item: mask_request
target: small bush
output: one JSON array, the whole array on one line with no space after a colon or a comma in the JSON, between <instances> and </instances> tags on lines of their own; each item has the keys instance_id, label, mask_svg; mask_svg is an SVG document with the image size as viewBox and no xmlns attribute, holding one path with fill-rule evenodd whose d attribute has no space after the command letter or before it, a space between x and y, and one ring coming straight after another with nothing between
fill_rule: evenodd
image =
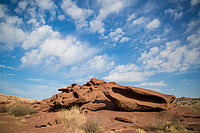
<instances>
[{"instance_id":1,"label":"small bush","mask_svg":"<svg viewBox=\"0 0 200 133\"><path fill-rule=\"evenodd\" d=\"M85 132L86 133L103 133L104 132L103 127L100 121L101 120L99 120L96 118L91 119L93 118L89 119L87 119L85 125L84 123L83 129Z\"/></svg>"},{"instance_id":2,"label":"small bush","mask_svg":"<svg viewBox=\"0 0 200 133\"><path fill-rule=\"evenodd\" d=\"M79 108L75 106L68 110L63 109L61 110L60 111L60 116L64 124L64 126L66 133L103 133L103 128L100 123L97 119L86 119L85 115L82 113L81 112Z\"/></svg>"},{"instance_id":3,"label":"small bush","mask_svg":"<svg viewBox=\"0 0 200 133\"><path fill-rule=\"evenodd\" d=\"M154 123L150 129L151 131L162 132L162 131L165 132L172 133L180 132L184 133L182 132L187 132L186 128L179 123L181 122L175 122L175 123L168 121L167 122L163 123L165 122L158 123Z\"/></svg>"},{"instance_id":4,"label":"small bush","mask_svg":"<svg viewBox=\"0 0 200 133\"><path fill-rule=\"evenodd\" d=\"M85 117L83 113L82 115L78 107L73 107L69 110L63 110L59 111L61 112L61 118L64 124L64 126L66 133L78 133L83 132L83 133L85 132L81 130L81 127L84 125L85 121Z\"/></svg>"},{"instance_id":5,"label":"small bush","mask_svg":"<svg viewBox=\"0 0 200 133\"><path fill-rule=\"evenodd\" d=\"M18 104L11 104L9 107L9 114L14 115L16 117L24 116L29 114L32 115L30 114L35 114L36 112L34 109L24 105Z\"/></svg>"},{"instance_id":6,"label":"small bush","mask_svg":"<svg viewBox=\"0 0 200 133\"><path fill-rule=\"evenodd\" d=\"M8 109L6 105L2 105L1 107L0 105L0 113L4 113L8 112Z\"/></svg>"},{"instance_id":7,"label":"small bush","mask_svg":"<svg viewBox=\"0 0 200 133\"><path fill-rule=\"evenodd\" d=\"M136 128L136 133L147 133L143 130L145 129L139 129L141 128L137 129Z\"/></svg>"}]
</instances>

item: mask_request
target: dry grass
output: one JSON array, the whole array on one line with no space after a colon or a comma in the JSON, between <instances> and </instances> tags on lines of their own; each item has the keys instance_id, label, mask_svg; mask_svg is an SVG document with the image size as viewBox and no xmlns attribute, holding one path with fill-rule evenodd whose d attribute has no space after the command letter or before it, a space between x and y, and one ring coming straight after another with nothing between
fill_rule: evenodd
<instances>
[{"instance_id":1,"label":"dry grass","mask_svg":"<svg viewBox=\"0 0 200 133\"><path fill-rule=\"evenodd\" d=\"M83 125L83 129L85 132L86 133L103 133L104 130L100 120L96 118L89 118L91 119L87 119L85 124Z\"/></svg>"},{"instance_id":2,"label":"dry grass","mask_svg":"<svg viewBox=\"0 0 200 133\"><path fill-rule=\"evenodd\" d=\"M32 115L30 114L35 114L36 112L34 109L29 107L30 106L23 105L19 102L13 102L8 105L0 106L0 113L7 113L16 117L19 117L24 116L29 114Z\"/></svg>"},{"instance_id":3,"label":"dry grass","mask_svg":"<svg viewBox=\"0 0 200 133\"><path fill-rule=\"evenodd\" d=\"M71 109L67 110L62 109L60 112L60 116L64 124L64 126L66 133L103 133L103 128L99 122L95 119L86 119L85 115L82 113L78 107L72 107Z\"/></svg>"},{"instance_id":4,"label":"dry grass","mask_svg":"<svg viewBox=\"0 0 200 133\"><path fill-rule=\"evenodd\" d=\"M164 132L165 133L165 132L170 133L175 133L179 132L184 133L189 133L189 132L185 127L181 125L179 121L172 121L174 122L170 121L164 121L166 122L162 121L157 121L159 122L154 122L149 129L151 130L149 131L152 131L162 133Z\"/></svg>"},{"instance_id":5,"label":"dry grass","mask_svg":"<svg viewBox=\"0 0 200 133\"><path fill-rule=\"evenodd\" d=\"M1 105L0 108L0 113L4 113L8 112L8 107L5 105Z\"/></svg>"},{"instance_id":6,"label":"dry grass","mask_svg":"<svg viewBox=\"0 0 200 133\"><path fill-rule=\"evenodd\" d=\"M186 107L196 112L199 112L200 114L200 100L191 100L187 101L176 101L176 103L177 105L182 107Z\"/></svg>"},{"instance_id":7,"label":"dry grass","mask_svg":"<svg viewBox=\"0 0 200 133\"><path fill-rule=\"evenodd\" d=\"M142 129L138 128L140 129L136 129L136 133L146 133L144 129Z\"/></svg>"},{"instance_id":8,"label":"dry grass","mask_svg":"<svg viewBox=\"0 0 200 133\"><path fill-rule=\"evenodd\" d=\"M30 115L34 114L37 112L32 108L31 108L28 106L23 105L19 104L13 104L9 106L9 114L16 116L14 117L19 117L24 116L29 114Z\"/></svg>"}]
</instances>

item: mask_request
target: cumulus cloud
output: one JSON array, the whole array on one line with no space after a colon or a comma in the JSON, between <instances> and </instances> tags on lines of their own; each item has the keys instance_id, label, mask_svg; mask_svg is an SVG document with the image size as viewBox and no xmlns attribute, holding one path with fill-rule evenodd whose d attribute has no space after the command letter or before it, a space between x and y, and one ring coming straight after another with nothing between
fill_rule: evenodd
<instances>
[{"instance_id":1,"label":"cumulus cloud","mask_svg":"<svg viewBox=\"0 0 200 133\"><path fill-rule=\"evenodd\" d=\"M133 26L134 25L144 24L146 20L146 18L145 17L141 17L137 19L132 22Z\"/></svg>"},{"instance_id":2,"label":"cumulus cloud","mask_svg":"<svg viewBox=\"0 0 200 133\"><path fill-rule=\"evenodd\" d=\"M92 55L96 52L96 49L94 48L89 47L88 45L84 43L79 41L76 37L68 35L67 37L62 39L60 38L48 38L43 41L42 44L40 44L38 48L25 53L25 56L22 57L21 60L23 66L32 65L43 64L47 66L53 66L56 68L54 69L59 68L65 66L73 65L77 63L79 63L83 61Z\"/></svg>"},{"instance_id":3,"label":"cumulus cloud","mask_svg":"<svg viewBox=\"0 0 200 133\"><path fill-rule=\"evenodd\" d=\"M81 8L78 7L75 2L73 2L70 0L63 0L61 6L62 9L64 10L65 14L69 15L71 18L75 20L76 25L78 29L80 29L84 27L87 27L88 25L88 21L87 23L86 19L93 14L93 10L89 9L85 9Z\"/></svg>"},{"instance_id":4,"label":"cumulus cloud","mask_svg":"<svg viewBox=\"0 0 200 133\"><path fill-rule=\"evenodd\" d=\"M158 19L155 19L153 20L149 23L146 25L146 28L149 30L151 30L159 27L161 23L160 22Z\"/></svg>"},{"instance_id":5,"label":"cumulus cloud","mask_svg":"<svg viewBox=\"0 0 200 133\"><path fill-rule=\"evenodd\" d=\"M52 29L53 28L47 25L43 25L45 26L40 27L33 31L28 35L26 37L22 45L22 49L23 48L27 50L27 49L36 47L40 45L48 38L58 38L60 36L58 32L57 31L53 31Z\"/></svg>"},{"instance_id":6,"label":"cumulus cloud","mask_svg":"<svg viewBox=\"0 0 200 133\"><path fill-rule=\"evenodd\" d=\"M51 0L36 0L37 5L44 10L48 10L56 7L53 1Z\"/></svg>"},{"instance_id":7,"label":"cumulus cloud","mask_svg":"<svg viewBox=\"0 0 200 133\"><path fill-rule=\"evenodd\" d=\"M152 39L144 43L147 44L151 44L158 43L166 39L158 37L153 39Z\"/></svg>"},{"instance_id":8,"label":"cumulus cloud","mask_svg":"<svg viewBox=\"0 0 200 133\"><path fill-rule=\"evenodd\" d=\"M180 19L182 17L183 13L174 9L170 9L172 8L165 10L166 15L167 14L169 14L171 15L169 16L174 18L174 20Z\"/></svg>"},{"instance_id":9,"label":"cumulus cloud","mask_svg":"<svg viewBox=\"0 0 200 133\"><path fill-rule=\"evenodd\" d=\"M120 28L117 28L116 30L109 33L108 36L105 37L108 38L113 42L118 42L122 43L127 42L131 39L127 37L123 37L125 36L125 32L122 32L124 31Z\"/></svg>"},{"instance_id":10,"label":"cumulus cloud","mask_svg":"<svg viewBox=\"0 0 200 133\"><path fill-rule=\"evenodd\" d=\"M146 82L135 85L136 86L167 86L166 82L165 84L164 81L159 81L161 82Z\"/></svg>"},{"instance_id":11,"label":"cumulus cloud","mask_svg":"<svg viewBox=\"0 0 200 133\"><path fill-rule=\"evenodd\" d=\"M191 6L193 6L197 5L200 1L200 0L191 0Z\"/></svg>"},{"instance_id":12,"label":"cumulus cloud","mask_svg":"<svg viewBox=\"0 0 200 133\"><path fill-rule=\"evenodd\" d=\"M9 66L5 65L1 65L0 63L0 66L1 68L12 69L14 70L16 68Z\"/></svg>"},{"instance_id":13,"label":"cumulus cloud","mask_svg":"<svg viewBox=\"0 0 200 133\"><path fill-rule=\"evenodd\" d=\"M5 19L4 20L0 22L0 42L4 44L4 45L1 46L1 49L4 50L11 50L15 47L19 46L21 42L22 43L24 41L26 34L20 27L23 24L22 19L19 18L15 16L13 17L6 15L4 11L1 16ZM2 7L2 5L0 8L1 11Z\"/></svg>"},{"instance_id":14,"label":"cumulus cloud","mask_svg":"<svg viewBox=\"0 0 200 133\"><path fill-rule=\"evenodd\" d=\"M97 32L101 34L103 34L105 32L104 25L103 21L107 18L107 16L113 13L117 13L126 6L125 5L125 4L123 0L99 0L97 1L101 4L102 8L99 10L99 14L98 15L94 20L90 21L90 29L92 33L96 33Z\"/></svg>"},{"instance_id":15,"label":"cumulus cloud","mask_svg":"<svg viewBox=\"0 0 200 133\"><path fill-rule=\"evenodd\" d=\"M60 21L61 21L65 19L65 16L63 15L59 15L58 18Z\"/></svg>"},{"instance_id":16,"label":"cumulus cloud","mask_svg":"<svg viewBox=\"0 0 200 133\"><path fill-rule=\"evenodd\" d=\"M123 37L120 41L120 43L121 43L127 42L131 39L127 37Z\"/></svg>"},{"instance_id":17,"label":"cumulus cloud","mask_svg":"<svg viewBox=\"0 0 200 133\"><path fill-rule=\"evenodd\" d=\"M187 41L191 42L190 43L190 45L195 46L199 45L200 44L200 40L199 35L200 37L200 27L195 34L192 34L187 37Z\"/></svg>"},{"instance_id":18,"label":"cumulus cloud","mask_svg":"<svg viewBox=\"0 0 200 133\"><path fill-rule=\"evenodd\" d=\"M141 60L145 66L146 69L152 69L156 71L157 73L166 72L168 73L178 71L183 71L187 70L196 64L197 65L199 61L200 56L199 48L193 48L186 45L181 46L179 40L174 41L168 42L165 44L165 48L162 49L162 48L155 47L151 48L149 52L146 51L140 55L142 56L137 60Z\"/></svg>"},{"instance_id":19,"label":"cumulus cloud","mask_svg":"<svg viewBox=\"0 0 200 133\"><path fill-rule=\"evenodd\" d=\"M140 70L139 67L134 64L129 64L125 65L119 65L109 72L108 76L104 77L104 79L109 81L124 82L135 82L142 81L146 80L149 76L153 75L153 72L143 71Z\"/></svg>"},{"instance_id":20,"label":"cumulus cloud","mask_svg":"<svg viewBox=\"0 0 200 133\"><path fill-rule=\"evenodd\" d=\"M130 21L136 17L136 15L137 14L133 13L129 16L128 15L127 21Z\"/></svg>"},{"instance_id":21,"label":"cumulus cloud","mask_svg":"<svg viewBox=\"0 0 200 133\"><path fill-rule=\"evenodd\" d=\"M84 63L79 66L73 66L70 71L72 72L69 72L73 75L82 76L86 75L91 77L91 76L96 74L105 72L113 68L114 66L114 61L113 61L106 55L98 55Z\"/></svg>"}]
</instances>

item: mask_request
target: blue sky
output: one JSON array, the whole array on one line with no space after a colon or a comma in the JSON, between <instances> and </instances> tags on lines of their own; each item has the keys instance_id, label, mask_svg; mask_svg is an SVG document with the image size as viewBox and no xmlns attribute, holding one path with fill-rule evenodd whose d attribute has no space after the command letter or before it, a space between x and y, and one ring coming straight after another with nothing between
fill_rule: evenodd
<instances>
[{"instance_id":1,"label":"blue sky","mask_svg":"<svg viewBox=\"0 0 200 133\"><path fill-rule=\"evenodd\" d=\"M58 88L65 87L75 82L76 83L82 84L94 77L108 81L115 81L120 84L141 87L157 91L168 94L172 94L178 97L184 96L189 97L200 97L200 0L98 0L78 0L74 1L70 0L0 0L0 93L30 98L47 98L56 93Z\"/></svg>"}]
</instances>

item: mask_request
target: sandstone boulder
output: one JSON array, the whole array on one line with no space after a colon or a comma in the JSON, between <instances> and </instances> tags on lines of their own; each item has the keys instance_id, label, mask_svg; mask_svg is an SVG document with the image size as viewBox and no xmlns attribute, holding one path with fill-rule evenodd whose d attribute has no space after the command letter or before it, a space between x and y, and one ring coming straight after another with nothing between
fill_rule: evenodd
<instances>
[{"instance_id":1,"label":"sandstone boulder","mask_svg":"<svg viewBox=\"0 0 200 133\"><path fill-rule=\"evenodd\" d=\"M151 110L164 110L169 108L171 103L176 99L176 97L172 95L167 95L154 91L141 88L118 85L116 85L111 88L112 89L106 90L104 92L105 96L109 99L111 100L111 102L119 108L123 110L129 111L138 110L144 111Z\"/></svg>"}]
</instances>

